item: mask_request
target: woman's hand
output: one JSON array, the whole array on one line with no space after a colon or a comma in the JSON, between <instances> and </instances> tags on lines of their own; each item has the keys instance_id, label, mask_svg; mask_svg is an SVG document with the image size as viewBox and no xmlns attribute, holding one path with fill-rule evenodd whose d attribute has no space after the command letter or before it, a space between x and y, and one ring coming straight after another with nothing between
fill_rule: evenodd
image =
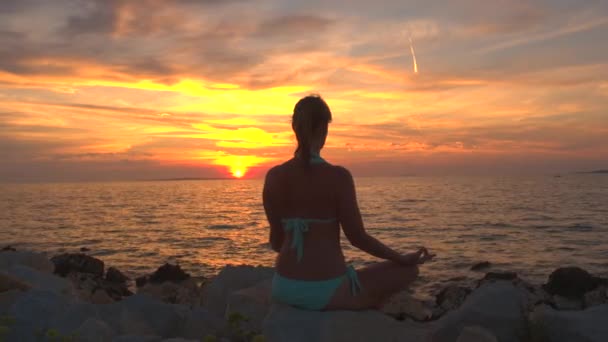
<instances>
[{"instance_id":1,"label":"woman's hand","mask_svg":"<svg viewBox=\"0 0 608 342\"><path fill-rule=\"evenodd\" d=\"M416 265L423 264L428 261L432 260L436 255L429 253L425 247L421 247L415 252L401 255L398 262L404 265Z\"/></svg>"}]
</instances>

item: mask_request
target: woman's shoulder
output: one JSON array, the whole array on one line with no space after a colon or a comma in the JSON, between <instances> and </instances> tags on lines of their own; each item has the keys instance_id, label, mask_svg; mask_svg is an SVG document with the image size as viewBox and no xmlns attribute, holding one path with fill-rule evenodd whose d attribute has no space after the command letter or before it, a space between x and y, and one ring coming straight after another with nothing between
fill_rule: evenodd
<instances>
[{"instance_id":1,"label":"woman's shoulder","mask_svg":"<svg viewBox=\"0 0 608 342\"><path fill-rule=\"evenodd\" d=\"M291 159L286 161L281 164L276 165L270 168L266 174L266 178L279 178L283 176L288 175L290 170L298 166L295 157ZM331 174L332 176L337 178L340 180L348 180L352 179L351 173L346 167L329 163L324 164L324 166Z\"/></svg>"},{"instance_id":2,"label":"woman's shoulder","mask_svg":"<svg viewBox=\"0 0 608 342\"><path fill-rule=\"evenodd\" d=\"M273 177L277 177L285 173L286 169L288 169L293 162L293 158L289 160L284 162L280 164L272 166L267 172L266 174L266 178Z\"/></svg>"},{"instance_id":3,"label":"woman's shoulder","mask_svg":"<svg viewBox=\"0 0 608 342\"><path fill-rule=\"evenodd\" d=\"M337 177L344 178L352 178L352 176L349 170L345 167L340 165L335 165L331 164L328 166L330 166Z\"/></svg>"}]
</instances>

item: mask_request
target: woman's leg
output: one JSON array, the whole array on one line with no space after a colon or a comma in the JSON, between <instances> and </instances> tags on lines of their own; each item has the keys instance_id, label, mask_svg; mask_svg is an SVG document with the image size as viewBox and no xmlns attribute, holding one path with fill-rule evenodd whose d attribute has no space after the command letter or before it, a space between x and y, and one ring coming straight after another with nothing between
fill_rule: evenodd
<instances>
[{"instance_id":1,"label":"woman's leg","mask_svg":"<svg viewBox=\"0 0 608 342\"><path fill-rule=\"evenodd\" d=\"M335 293L325 309L328 310L354 310L375 309L379 308L393 295L407 288L418 276L418 267L415 265L409 266L405 266L389 261L384 261L356 270L361 284L361 291L353 296L351 292L351 284L349 279L345 279Z\"/></svg>"}]
</instances>

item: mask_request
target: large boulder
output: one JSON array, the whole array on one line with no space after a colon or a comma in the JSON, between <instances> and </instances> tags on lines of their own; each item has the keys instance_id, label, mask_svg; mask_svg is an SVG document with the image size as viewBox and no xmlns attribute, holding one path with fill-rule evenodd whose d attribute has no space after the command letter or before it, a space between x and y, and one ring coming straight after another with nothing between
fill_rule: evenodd
<instances>
[{"instance_id":1,"label":"large boulder","mask_svg":"<svg viewBox=\"0 0 608 342\"><path fill-rule=\"evenodd\" d=\"M107 301L100 301L100 298L109 298L113 301L122 299L133 294L129 289L126 283L122 282L113 282L91 273L70 272L67 277L72 283L77 291L79 298L85 301L101 304Z\"/></svg>"},{"instance_id":2,"label":"large boulder","mask_svg":"<svg viewBox=\"0 0 608 342\"><path fill-rule=\"evenodd\" d=\"M261 331L264 318L268 313L272 304L271 295L271 280L267 279L253 286L233 292L227 299L226 316L229 319L235 315L243 317L244 321L240 323L241 327L250 331Z\"/></svg>"},{"instance_id":3,"label":"large boulder","mask_svg":"<svg viewBox=\"0 0 608 342\"><path fill-rule=\"evenodd\" d=\"M521 290L508 281L499 281L484 285L472 292L461 307L448 313L437 321L437 325L433 335L433 342L454 342L466 326L478 326L492 333L500 342L519 342L526 334L526 319L523 313L525 306L526 294Z\"/></svg>"},{"instance_id":4,"label":"large boulder","mask_svg":"<svg viewBox=\"0 0 608 342\"><path fill-rule=\"evenodd\" d=\"M476 326L469 327L464 327L461 333L455 342L498 342L495 336L490 332L480 327Z\"/></svg>"},{"instance_id":5,"label":"large boulder","mask_svg":"<svg viewBox=\"0 0 608 342\"><path fill-rule=\"evenodd\" d=\"M547 292L553 295L558 295L570 298L582 298L586 292L594 290L597 286L602 284L604 280L593 276L586 271L578 267L562 267L564 268L559 268L552 272L547 283L543 287Z\"/></svg>"},{"instance_id":6,"label":"large boulder","mask_svg":"<svg viewBox=\"0 0 608 342\"><path fill-rule=\"evenodd\" d=\"M11 290L0 292L0 316L6 316L13 305L18 299L27 293L20 290Z\"/></svg>"},{"instance_id":7,"label":"large boulder","mask_svg":"<svg viewBox=\"0 0 608 342\"><path fill-rule=\"evenodd\" d=\"M443 289L442 289L436 297L436 303L438 307L445 311L453 310L461 306L464 302L467 297L472 291L468 288L464 287L455 285L450 285Z\"/></svg>"},{"instance_id":8,"label":"large boulder","mask_svg":"<svg viewBox=\"0 0 608 342\"><path fill-rule=\"evenodd\" d=\"M97 318L99 314L97 306L89 303L75 302L66 306L59 312L51 317L49 321L49 326L63 336L68 336L78 330L87 320Z\"/></svg>"},{"instance_id":9,"label":"large boulder","mask_svg":"<svg viewBox=\"0 0 608 342\"><path fill-rule=\"evenodd\" d=\"M110 327L104 322L98 319L94 318L89 318L75 331L78 341L87 342L96 342L111 341L115 334L111 327Z\"/></svg>"},{"instance_id":10,"label":"large boulder","mask_svg":"<svg viewBox=\"0 0 608 342\"><path fill-rule=\"evenodd\" d=\"M549 303L554 307L560 310L579 310L583 309L584 304L582 300L578 298L563 297L559 295L554 295Z\"/></svg>"},{"instance_id":11,"label":"large boulder","mask_svg":"<svg viewBox=\"0 0 608 342\"><path fill-rule=\"evenodd\" d=\"M7 341L22 341L26 342L39 340L39 334L44 334L48 329L53 328L50 324L53 317L61 315L65 310L73 301L67 297L48 291L43 291L34 289L26 292L15 300L7 313L14 321L5 337Z\"/></svg>"},{"instance_id":12,"label":"large boulder","mask_svg":"<svg viewBox=\"0 0 608 342\"><path fill-rule=\"evenodd\" d=\"M150 282L138 289L138 293L148 295L163 302L173 304L182 304L194 306L198 306L201 300L202 292L201 288L197 285L195 281L191 279L187 279L178 283L169 281L158 284Z\"/></svg>"},{"instance_id":13,"label":"large boulder","mask_svg":"<svg viewBox=\"0 0 608 342\"><path fill-rule=\"evenodd\" d=\"M73 286L69 281L46 272L41 271L25 266L18 264L16 264L11 267L2 271L3 277L11 277L12 279L16 279L23 284L27 284L30 288L50 291L59 294L67 295L73 293Z\"/></svg>"},{"instance_id":14,"label":"large boulder","mask_svg":"<svg viewBox=\"0 0 608 342\"><path fill-rule=\"evenodd\" d=\"M22 280L11 275L0 271L0 293L6 291L15 290L26 291L32 287L27 283Z\"/></svg>"},{"instance_id":15,"label":"large boulder","mask_svg":"<svg viewBox=\"0 0 608 342\"><path fill-rule=\"evenodd\" d=\"M594 306L603 304L608 303L608 295L606 286L600 286L595 289L586 293L585 294L583 300L585 308L588 308Z\"/></svg>"},{"instance_id":16,"label":"large boulder","mask_svg":"<svg viewBox=\"0 0 608 342\"><path fill-rule=\"evenodd\" d=\"M44 254L27 251L8 251L0 253L0 270L5 270L10 268L16 265L20 265L25 266L38 271L48 273L52 273L54 269L54 265Z\"/></svg>"},{"instance_id":17,"label":"large boulder","mask_svg":"<svg viewBox=\"0 0 608 342\"><path fill-rule=\"evenodd\" d=\"M142 335L124 334L126 335L121 335L116 337L111 341L113 342L161 342L162 340L163 339L159 336L151 335Z\"/></svg>"},{"instance_id":18,"label":"large boulder","mask_svg":"<svg viewBox=\"0 0 608 342\"><path fill-rule=\"evenodd\" d=\"M148 283L159 284L166 282L180 283L186 280L190 279L191 276L187 273L178 265L174 265L167 263L159 267L155 272L150 275L142 276L136 279L136 287L142 287Z\"/></svg>"},{"instance_id":19,"label":"large boulder","mask_svg":"<svg viewBox=\"0 0 608 342\"><path fill-rule=\"evenodd\" d=\"M431 307L424 302L413 297L409 291L403 291L391 297L387 303L382 307L381 311L397 319L402 320L406 318L410 318L419 321L425 321L430 319L433 315L433 311Z\"/></svg>"},{"instance_id":20,"label":"large boulder","mask_svg":"<svg viewBox=\"0 0 608 342\"><path fill-rule=\"evenodd\" d=\"M323 342L384 341L417 342L426 340L432 325L406 321L398 321L378 311L333 311L321 312L301 310L289 306L274 304L263 325L263 332L267 342L303 342L314 341Z\"/></svg>"},{"instance_id":21,"label":"large boulder","mask_svg":"<svg viewBox=\"0 0 608 342\"><path fill-rule=\"evenodd\" d=\"M530 316L530 329L533 340L538 341L563 342L579 341L590 342L604 342L608 340L608 304L604 304L584 310L574 311L562 311L556 310L546 305L538 306Z\"/></svg>"},{"instance_id":22,"label":"large boulder","mask_svg":"<svg viewBox=\"0 0 608 342\"><path fill-rule=\"evenodd\" d=\"M54 272L63 277L67 276L70 272L89 273L101 277L104 275L104 262L98 259L88 255L80 253L65 253L63 254L52 257L51 260L55 265Z\"/></svg>"},{"instance_id":23,"label":"large boulder","mask_svg":"<svg viewBox=\"0 0 608 342\"><path fill-rule=\"evenodd\" d=\"M181 322L180 328L178 336L185 338L198 339L208 335L217 335L226 328L226 322L223 318L218 316L203 308L198 307L188 311L186 317Z\"/></svg>"},{"instance_id":24,"label":"large boulder","mask_svg":"<svg viewBox=\"0 0 608 342\"><path fill-rule=\"evenodd\" d=\"M220 271L218 275L211 280L203 289L203 306L223 317L225 313L228 296L232 293L238 290L250 287L264 280L270 279L273 275L274 271L272 268L259 266L255 267L251 266L226 266Z\"/></svg>"},{"instance_id":25,"label":"large boulder","mask_svg":"<svg viewBox=\"0 0 608 342\"><path fill-rule=\"evenodd\" d=\"M121 301L111 304L98 306L99 317L105 321L117 334L126 335L150 335L159 336L165 338L178 336L180 332L182 323L188 315L189 309L184 306L163 303L151 297L140 294L136 294Z\"/></svg>"},{"instance_id":26,"label":"large boulder","mask_svg":"<svg viewBox=\"0 0 608 342\"><path fill-rule=\"evenodd\" d=\"M117 283L125 283L130 279L125 275L121 272L121 271L114 267L109 267L107 271L106 272L106 277L105 279L110 282Z\"/></svg>"}]
</instances>

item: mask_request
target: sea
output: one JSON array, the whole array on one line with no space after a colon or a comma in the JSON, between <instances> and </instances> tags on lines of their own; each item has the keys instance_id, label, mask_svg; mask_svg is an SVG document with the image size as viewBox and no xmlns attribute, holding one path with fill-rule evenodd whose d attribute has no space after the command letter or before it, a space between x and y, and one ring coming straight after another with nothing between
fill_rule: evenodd
<instances>
[{"instance_id":1,"label":"sea","mask_svg":"<svg viewBox=\"0 0 608 342\"><path fill-rule=\"evenodd\" d=\"M471 285L487 271L513 271L532 283L543 284L554 269L565 266L579 266L598 276L608 277L608 174L568 174L559 176L496 176L355 178L358 199L367 231L396 250L410 252L423 245L438 255L435 260L421 267L420 276L411 289L421 298L431 298L447 284ZM77 252L82 248L88 249L88 253L103 260L107 267L114 266L133 278L152 272L165 262L177 263L194 276L211 277L226 265L259 265L272 266L276 255L269 247L268 236L269 230L261 200L263 180L205 180L24 184L0 184L0 248L4 245L45 252L50 256L64 252ZM358 268L379 260L351 246L342 234L342 244L347 260ZM492 267L483 271L471 271L471 265L488 260Z\"/></svg>"}]
</instances>

